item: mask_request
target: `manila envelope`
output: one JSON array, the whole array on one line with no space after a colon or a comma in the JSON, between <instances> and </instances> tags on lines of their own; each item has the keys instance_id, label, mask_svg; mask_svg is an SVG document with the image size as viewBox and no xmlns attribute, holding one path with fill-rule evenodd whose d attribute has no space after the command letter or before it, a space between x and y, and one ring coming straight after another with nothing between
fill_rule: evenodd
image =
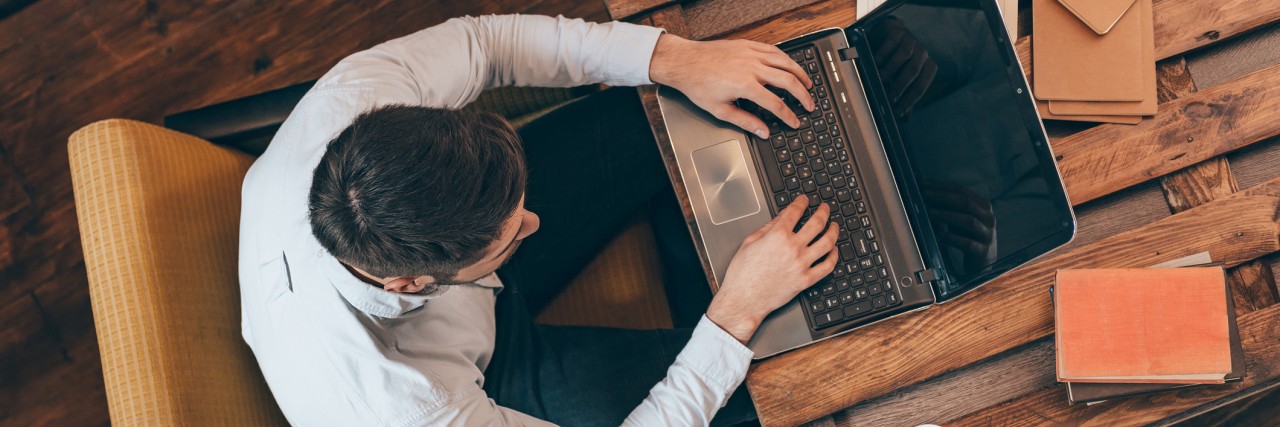
<instances>
[{"instance_id":1,"label":"manila envelope","mask_svg":"<svg viewBox=\"0 0 1280 427\"><path fill-rule=\"evenodd\" d=\"M1111 116L1097 115L1056 115L1049 110L1050 101L1041 100L1033 96L1039 114L1041 119L1091 122L1114 123L1132 125L1138 124L1142 121L1142 117L1135 115L1130 116L1120 115ZM1034 70L1028 77L1029 83L1034 86ZM1031 94L1035 95L1034 90Z\"/></svg>"},{"instance_id":2,"label":"manila envelope","mask_svg":"<svg viewBox=\"0 0 1280 427\"><path fill-rule=\"evenodd\" d=\"M1142 84L1143 54L1142 20L1139 13L1127 13L1136 0L1032 0L1033 24L1033 65L1037 75L1034 93L1042 100L1106 101L1142 101L1145 96ZM1107 19L1103 12L1115 14L1117 9L1121 11L1113 25L1106 25ZM1071 4L1081 16L1089 17L1094 24L1087 24L1063 4ZM1107 30L1105 35L1098 33L1093 27Z\"/></svg>"},{"instance_id":3,"label":"manila envelope","mask_svg":"<svg viewBox=\"0 0 1280 427\"><path fill-rule=\"evenodd\" d=\"M1142 32L1143 42L1142 86L1144 93L1143 100L1136 102L1126 101L1104 102L1078 101L1050 101L1048 107L1051 112L1058 115L1154 115L1157 111L1157 81L1154 54L1154 31L1152 13L1152 0L1138 0L1130 14L1139 13L1142 20L1143 28Z\"/></svg>"}]
</instances>

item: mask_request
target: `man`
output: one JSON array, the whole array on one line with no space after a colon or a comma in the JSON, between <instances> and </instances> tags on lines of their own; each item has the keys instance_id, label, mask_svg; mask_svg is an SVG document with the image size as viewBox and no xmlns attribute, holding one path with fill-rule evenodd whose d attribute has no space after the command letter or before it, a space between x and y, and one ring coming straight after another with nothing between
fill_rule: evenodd
<instances>
[{"instance_id":1,"label":"man","mask_svg":"<svg viewBox=\"0 0 1280 427\"><path fill-rule=\"evenodd\" d=\"M640 331L534 326L531 318L628 216L670 190L633 89L610 90L571 105L517 131L498 116L457 110L489 88L508 85L547 86L667 84L680 90L713 115L762 135L766 124L732 104L741 97L767 107L788 124L798 119L765 85L786 89L812 109L804 72L775 47L746 41L690 42L649 27L532 16L489 16L457 19L350 56L336 65L303 99L244 180L240 263L243 333L286 417L297 425L477 425L574 424L697 425L709 423L742 382L752 353L744 346L765 316L833 270L836 233L824 204L807 224L798 224L805 203L797 203L745 240L722 285L694 330ZM730 406L717 422L735 422L755 416L748 402ZM530 239L545 221L547 232Z\"/></svg>"}]
</instances>

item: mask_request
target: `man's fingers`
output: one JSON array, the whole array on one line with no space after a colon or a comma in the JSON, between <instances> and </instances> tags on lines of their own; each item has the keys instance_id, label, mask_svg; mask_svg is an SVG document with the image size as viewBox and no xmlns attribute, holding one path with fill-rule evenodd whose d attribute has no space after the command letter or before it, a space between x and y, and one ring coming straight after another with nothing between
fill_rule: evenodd
<instances>
[{"instance_id":1,"label":"man's fingers","mask_svg":"<svg viewBox=\"0 0 1280 427\"><path fill-rule=\"evenodd\" d=\"M831 274L839 258L838 250L833 246L826 254L826 258L811 268L807 274L809 274L808 281L810 285Z\"/></svg>"},{"instance_id":2,"label":"man's fingers","mask_svg":"<svg viewBox=\"0 0 1280 427\"><path fill-rule=\"evenodd\" d=\"M760 118L740 108L735 105L726 103L712 109L707 110L719 119L730 123L763 139L767 139L769 135L766 125Z\"/></svg>"},{"instance_id":3,"label":"man's fingers","mask_svg":"<svg viewBox=\"0 0 1280 427\"><path fill-rule=\"evenodd\" d=\"M763 81L772 86L785 90L798 100L811 112L814 107L814 102L810 94L803 83L790 73L774 69L767 69L762 76Z\"/></svg>"},{"instance_id":4,"label":"man's fingers","mask_svg":"<svg viewBox=\"0 0 1280 427\"><path fill-rule=\"evenodd\" d=\"M827 228L830 214L830 206L823 202L797 233L798 237L806 244L813 241L823 229Z\"/></svg>"},{"instance_id":5,"label":"man's fingers","mask_svg":"<svg viewBox=\"0 0 1280 427\"><path fill-rule=\"evenodd\" d=\"M802 194L794 200L775 217L773 227L775 229L780 229L788 233L795 229L796 225L803 214L804 209L807 207L808 197Z\"/></svg>"},{"instance_id":6,"label":"man's fingers","mask_svg":"<svg viewBox=\"0 0 1280 427\"><path fill-rule=\"evenodd\" d=\"M768 111L787 124L794 128L799 126L799 120L781 98L765 88L761 85L754 89L750 90L746 98L762 108Z\"/></svg>"},{"instance_id":7,"label":"man's fingers","mask_svg":"<svg viewBox=\"0 0 1280 427\"><path fill-rule=\"evenodd\" d=\"M839 227L833 223L827 222L822 235L811 245L806 248L802 255L802 260L807 260L811 262L816 261L822 256L835 248L839 237Z\"/></svg>"},{"instance_id":8,"label":"man's fingers","mask_svg":"<svg viewBox=\"0 0 1280 427\"><path fill-rule=\"evenodd\" d=\"M765 64L793 75L806 89L812 87L812 82L807 73L800 65L794 61L786 54L776 47L770 46L771 51L766 53L764 60Z\"/></svg>"}]
</instances>

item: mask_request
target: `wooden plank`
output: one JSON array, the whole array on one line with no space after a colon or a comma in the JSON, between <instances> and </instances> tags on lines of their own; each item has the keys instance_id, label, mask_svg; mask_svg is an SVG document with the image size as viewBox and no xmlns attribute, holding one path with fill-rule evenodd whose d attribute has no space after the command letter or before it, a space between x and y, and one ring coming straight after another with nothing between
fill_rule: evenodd
<instances>
[{"instance_id":1,"label":"wooden plank","mask_svg":"<svg viewBox=\"0 0 1280 427\"><path fill-rule=\"evenodd\" d=\"M838 413L834 417L839 426L871 426L894 425L908 426L932 423L958 418L980 409L1013 399L1055 383L1054 352L1052 339L1038 341L931 380L898 390L888 395L873 399Z\"/></svg>"},{"instance_id":2,"label":"wooden plank","mask_svg":"<svg viewBox=\"0 0 1280 427\"><path fill-rule=\"evenodd\" d=\"M1089 406L1068 405L1064 390L1058 385L1045 388L1023 397L956 420L946 421L946 426L1036 426L1041 425L1100 426L1166 424L1174 419L1184 419L1199 413L1199 408L1214 407L1216 401L1233 401L1241 396L1261 391L1280 383L1280 321L1280 306L1272 306L1241 316L1238 320L1242 343L1245 352L1247 376L1240 383L1178 392L1122 399Z\"/></svg>"},{"instance_id":3,"label":"wooden plank","mask_svg":"<svg viewBox=\"0 0 1280 427\"><path fill-rule=\"evenodd\" d=\"M693 39L708 39L767 19L814 3L819 0L700 0L685 5L686 16ZM847 0L847 4L853 4L854 0Z\"/></svg>"},{"instance_id":4,"label":"wooden plank","mask_svg":"<svg viewBox=\"0 0 1280 427\"><path fill-rule=\"evenodd\" d=\"M676 3L676 0L604 0L605 7L612 20L628 20L633 18L640 13Z\"/></svg>"},{"instance_id":5,"label":"wooden plank","mask_svg":"<svg viewBox=\"0 0 1280 427\"><path fill-rule=\"evenodd\" d=\"M1057 268L1074 268L1144 266L1208 250L1213 258L1232 266L1279 250L1275 213L1280 197L1280 178L1269 183L1073 250L1060 252L1021 267L956 300L911 315L898 317L859 329L857 333L841 336L757 363L749 372L747 383L763 421L771 425L794 425L951 371L1053 333L1048 289ZM814 377L822 377L822 387L813 387Z\"/></svg>"},{"instance_id":6,"label":"wooden plank","mask_svg":"<svg viewBox=\"0 0 1280 427\"><path fill-rule=\"evenodd\" d=\"M1105 124L1088 129L1052 143L1072 203L1078 205L1144 181L1167 174L1275 135L1280 134L1280 123L1274 119L1280 112L1280 65L1261 70L1224 84L1161 105L1160 111L1156 116L1137 125Z\"/></svg>"},{"instance_id":7,"label":"wooden plank","mask_svg":"<svg viewBox=\"0 0 1280 427\"><path fill-rule=\"evenodd\" d=\"M675 4L656 11L649 15L645 24L665 29L670 34L686 38L692 38L690 32L690 28L686 20L686 14L683 9L679 4Z\"/></svg>"}]
</instances>

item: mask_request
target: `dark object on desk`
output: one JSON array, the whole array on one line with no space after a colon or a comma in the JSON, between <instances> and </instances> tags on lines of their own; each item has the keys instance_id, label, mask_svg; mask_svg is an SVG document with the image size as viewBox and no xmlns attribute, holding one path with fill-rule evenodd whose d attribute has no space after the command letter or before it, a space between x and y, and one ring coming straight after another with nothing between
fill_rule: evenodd
<instances>
[{"instance_id":1,"label":"dark object on desk","mask_svg":"<svg viewBox=\"0 0 1280 427\"><path fill-rule=\"evenodd\" d=\"M1209 386L1202 384L1115 384L1093 383L1076 383L1066 382L1066 388L1070 404L1093 403L1119 398L1130 397ZM1245 359L1235 313L1235 307L1231 292L1230 286L1224 284L1227 296L1227 312L1231 351L1231 373L1226 376L1225 383L1241 382L1245 375Z\"/></svg>"},{"instance_id":2,"label":"dark object on desk","mask_svg":"<svg viewBox=\"0 0 1280 427\"><path fill-rule=\"evenodd\" d=\"M1025 79L995 0L972 0L942 4L932 0L893 0L846 28L821 31L778 44L812 77L815 112L804 111L790 95L783 98L802 121L800 129L790 129L770 114L756 110L769 125L769 138L757 138L707 115L674 90L659 88L658 100L680 174L686 185L704 255L718 283L743 239L804 193L810 201L805 220L821 202L831 206L834 220L844 228L839 245L841 261L834 273L767 318L749 344L758 359L843 333L859 326L953 299L1072 239L1075 221Z\"/></svg>"}]
</instances>

